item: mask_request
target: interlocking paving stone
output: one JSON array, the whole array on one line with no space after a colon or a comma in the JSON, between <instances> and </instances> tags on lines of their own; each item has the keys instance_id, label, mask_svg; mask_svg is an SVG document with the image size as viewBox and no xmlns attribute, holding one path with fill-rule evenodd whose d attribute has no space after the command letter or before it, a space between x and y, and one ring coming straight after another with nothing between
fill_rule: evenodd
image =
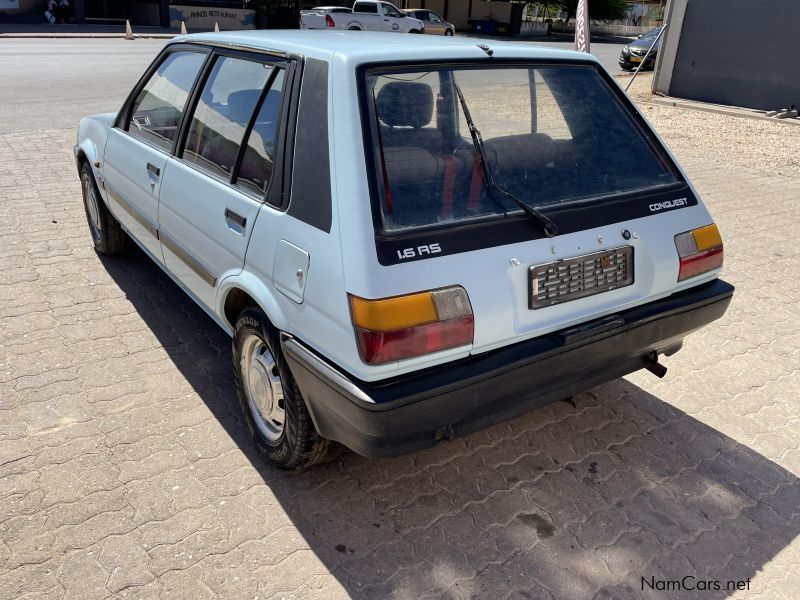
<instances>
[{"instance_id":1,"label":"interlocking paving stone","mask_svg":"<svg viewBox=\"0 0 800 600\"><path fill-rule=\"evenodd\" d=\"M338 446L325 463L304 474L284 473L261 463L243 431L232 386L229 339L141 253L133 251L117 259L99 258L90 247L71 150L73 130L49 130L0 136L0 598L247 598L667 598L642 587L641 577L665 580L691 575L724 581L752 579L750 590L734 593L737 598L796 598L800 566L800 378L799 256L795 238L800 225L800 177L777 176L713 161L701 148L682 149L679 156L719 224L726 244L724 276L738 287L729 311L722 320L688 338L682 352L665 360L671 372L661 381L642 371L450 444L390 460L366 460ZM710 591L703 597L726 598L727 591ZM696 593L671 592L668 597L696 597Z\"/></svg>"}]
</instances>

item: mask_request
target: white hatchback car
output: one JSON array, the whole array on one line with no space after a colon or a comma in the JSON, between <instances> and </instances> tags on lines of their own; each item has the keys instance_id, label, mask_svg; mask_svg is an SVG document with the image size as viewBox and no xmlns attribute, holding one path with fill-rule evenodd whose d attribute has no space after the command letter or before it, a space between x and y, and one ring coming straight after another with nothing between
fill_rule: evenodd
<instances>
[{"instance_id":1,"label":"white hatchback car","mask_svg":"<svg viewBox=\"0 0 800 600\"><path fill-rule=\"evenodd\" d=\"M75 150L90 231L98 253L117 254L131 238L233 337L235 379L244 417L264 458L283 468L305 467L319 459L332 439L366 456L388 456L419 449L466 434L645 367L663 377L659 355L678 351L685 336L724 314L734 289L718 278L724 252L718 231L692 184L635 106L592 56L522 44L345 32L257 31L182 36L165 47L117 113L83 118Z\"/></svg>"}]
</instances>

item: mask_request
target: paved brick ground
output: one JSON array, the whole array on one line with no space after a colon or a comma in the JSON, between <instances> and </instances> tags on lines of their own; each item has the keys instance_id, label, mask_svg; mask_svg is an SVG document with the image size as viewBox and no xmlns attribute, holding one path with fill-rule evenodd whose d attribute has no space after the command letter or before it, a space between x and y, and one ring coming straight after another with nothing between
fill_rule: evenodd
<instances>
[{"instance_id":1,"label":"paved brick ground","mask_svg":"<svg viewBox=\"0 0 800 600\"><path fill-rule=\"evenodd\" d=\"M777 177L715 163L698 147L680 155L719 222L726 242L725 276L739 287L727 317L686 341L685 350L667 361L671 371L665 380L637 374L456 442L397 460L366 460L339 448L327 463L301 475L282 473L260 464L242 433L230 377L230 341L149 261L137 253L112 261L98 258L90 248L71 151L74 130L0 135L0 598L210 597L263 598L722 598L726 589L690 593L641 591L641 579L752 580L736 597L796 598L800 585L800 385L798 248L800 177Z\"/></svg>"}]
</instances>

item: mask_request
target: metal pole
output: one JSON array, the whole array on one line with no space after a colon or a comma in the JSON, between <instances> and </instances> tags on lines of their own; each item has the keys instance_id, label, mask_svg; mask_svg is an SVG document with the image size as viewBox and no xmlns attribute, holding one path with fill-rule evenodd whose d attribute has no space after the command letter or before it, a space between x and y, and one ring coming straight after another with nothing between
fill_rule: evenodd
<instances>
[{"instance_id":1,"label":"metal pole","mask_svg":"<svg viewBox=\"0 0 800 600\"><path fill-rule=\"evenodd\" d=\"M651 52L652 52L653 48L666 30L668 26L664 25L660 32L658 34L632 76L631 79L625 88L626 93L641 68L645 63Z\"/></svg>"}]
</instances>

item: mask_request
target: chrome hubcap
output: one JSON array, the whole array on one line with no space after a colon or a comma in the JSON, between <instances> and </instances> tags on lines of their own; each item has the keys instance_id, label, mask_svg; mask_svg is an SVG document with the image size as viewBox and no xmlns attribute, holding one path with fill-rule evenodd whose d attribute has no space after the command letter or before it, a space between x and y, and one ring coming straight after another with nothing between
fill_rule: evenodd
<instances>
[{"instance_id":1,"label":"chrome hubcap","mask_svg":"<svg viewBox=\"0 0 800 600\"><path fill-rule=\"evenodd\" d=\"M91 232L95 240L99 239L100 231L100 213L98 203L94 186L88 176L84 174L83 182L84 192L84 196Z\"/></svg>"},{"instance_id":2,"label":"chrome hubcap","mask_svg":"<svg viewBox=\"0 0 800 600\"><path fill-rule=\"evenodd\" d=\"M285 420L285 409L283 388L276 362L271 352L263 340L255 335L248 335L243 344L241 356L241 369L244 390L253 419L260 432L266 439L273 441L277 440L283 431Z\"/></svg>"}]
</instances>

